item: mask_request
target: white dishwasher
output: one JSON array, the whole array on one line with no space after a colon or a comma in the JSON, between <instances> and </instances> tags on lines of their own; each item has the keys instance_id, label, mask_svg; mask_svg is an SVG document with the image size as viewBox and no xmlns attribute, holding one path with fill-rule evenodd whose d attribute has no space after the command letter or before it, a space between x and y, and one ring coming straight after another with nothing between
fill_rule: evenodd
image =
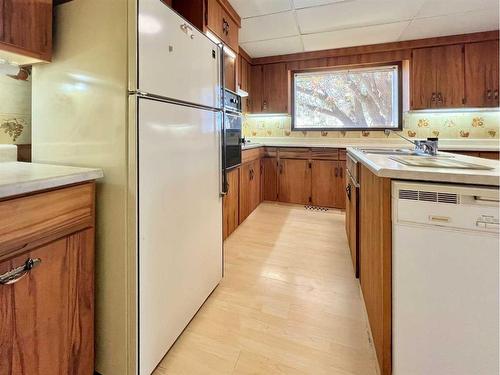
<instances>
[{"instance_id":1,"label":"white dishwasher","mask_svg":"<svg viewBox=\"0 0 500 375\"><path fill-rule=\"evenodd\" d=\"M499 375L499 189L456 185L401 182L392 182L393 252L392 259L393 341L393 375Z\"/></svg>"}]
</instances>

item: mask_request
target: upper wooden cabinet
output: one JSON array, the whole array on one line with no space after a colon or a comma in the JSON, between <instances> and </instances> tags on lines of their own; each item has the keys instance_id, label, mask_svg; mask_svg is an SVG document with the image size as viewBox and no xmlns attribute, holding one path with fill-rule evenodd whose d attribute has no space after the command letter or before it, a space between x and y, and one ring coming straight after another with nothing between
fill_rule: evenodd
<instances>
[{"instance_id":1,"label":"upper wooden cabinet","mask_svg":"<svg viewBox=\"0 0 500 375\"><path fill-rule=\"evenodd\" d=\"M35 63L42 61L50 61L52 54L52 16L53 4L52 0L0 0L0 49L12 53L26 57L15 61L21 64Z\"/></svg>"},{"instance_id":2,"label":"upper wooden cabinet","mask_svg":"<svg viewBox=\"0 0 500 375\"><path fill-rule=\"evenodd\" d=\"M456 108L464 106L465 95L464 74L463 45L449 45L436 47L416 49L412 51L412 70L410 86L411 86L411 109L417 109L440 108Z\"/></svg>"},{"instance_id":3,"label":"upper wooden cabinet","mask_svg":"<svg viewBox=\"0 0 500 375\"><path fill-rule=\"evenodd\" d=\"M172 7L194 25L204 32L210 31L218 37L224 43L232 49L236 54L238 51L238 39L239 29L241 25L241 20L239 16L227 0L172 0Z\"/></svg>"},{"instance_id":4,"label":"upper wooden cabinet","mask_svg":"<svg viewBox=\"0 0 500 375\"><path fill-rule=\"evenodd\" d=\"M287 67L285 63L269 64L252 66L251 73L251 84L250 88L251 94L251 113L288 113L288 78Z\"/></svg>"},{"instance_id":5,"label":"upper wooden cabinet","mask_svg":"<svg viewBox=\"0 0 500 375\"><path fill-rule=\"evenodd\" d=\"M469 107L499 107L499 46L498 41L487 41L485 42L471 43L465 45L465 104Z\"/></svg>"}]
</instances>

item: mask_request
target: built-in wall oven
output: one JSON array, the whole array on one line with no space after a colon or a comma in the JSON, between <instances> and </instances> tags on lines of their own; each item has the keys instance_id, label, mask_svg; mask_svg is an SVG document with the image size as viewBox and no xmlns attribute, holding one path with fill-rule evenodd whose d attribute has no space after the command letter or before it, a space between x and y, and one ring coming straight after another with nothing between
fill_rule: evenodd
<instances>
[{"instance_id":1,"label":"built-in wall oven","mask_svg":"<svg viewBox=\"0 0 500 375\"><path fill-rule=\"evenodd\" d=\"M224 97L224 155L225 169L227 170L232 168L241 164L241 154L242 130L241 97L229 90L225 90Z\"/></svg>"}]
</instances>

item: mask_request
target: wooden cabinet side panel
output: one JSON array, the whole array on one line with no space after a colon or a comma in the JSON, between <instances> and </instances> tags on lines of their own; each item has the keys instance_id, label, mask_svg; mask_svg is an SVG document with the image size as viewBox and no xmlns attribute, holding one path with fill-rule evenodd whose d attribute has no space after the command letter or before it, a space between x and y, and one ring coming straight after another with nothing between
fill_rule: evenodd
<instances>
[{"instance_id":1,"label":"wooden cabinet side panel","mask_svg":"<svg viewBox=\"0 0 500 375\"><path fill-rule=\"evenodd\" d=\"M379 178L372 173L365 167L361 165L360 172L359 222L360 238L360 281L378 360L382 375L390 375L391 371L392 357L392 265L391 190L391 183L389 179Z\"/></svg>"},{"instance_id":2,"label":"wooden cabinet side panel","mask_svg":"<svg viewBox=\"0 0 500 375\"><path fill-rule=\"evenodd\" d=\"M41 259L41 263L36 267L23 279L14 284L0 287L0 302L1 306L0 325L0 373L15 375L27 374L40 375L56 373L81 375L92 374L94 367L94 229L90 228L56 241L0 264L0 274L25 263L29 257Z\"/></svg>"},{"instance_id":3,"label":"wooden cabinet side panel","mask_svg":"<svg viewBox=\"0 0 500 375\"><path fill-rule=\"evenodd\" d=\"M311 169L309 166L309 160L280 159L279 166L279 201L288 203L305 204L310 203L311 195Z\"/></svg>"},{"instance_id":4,"label":"wooden cabinet side panel","mask_svg":"<svg viewBox=\"0 0 500 375\"><path fill-rule=\"evenodd\" d=\"M239 223L241 224L249 215L251 211L252 200L250 180L250 162L242 165L239 169Z\"/></svg>"},{"instance_id":5,"label":"wooden cabinet side panel","mask_svg":"<svg viewBox=\"0 0 500 375\"><path fill-rule=\"evenodd\" d=\"M252 162L251 169L252 173L251 182L251 194L252 198L251 203L251 209L250 213L257 208L261 201L261 160L257 159Z\"/></svg>"}]
</instances>

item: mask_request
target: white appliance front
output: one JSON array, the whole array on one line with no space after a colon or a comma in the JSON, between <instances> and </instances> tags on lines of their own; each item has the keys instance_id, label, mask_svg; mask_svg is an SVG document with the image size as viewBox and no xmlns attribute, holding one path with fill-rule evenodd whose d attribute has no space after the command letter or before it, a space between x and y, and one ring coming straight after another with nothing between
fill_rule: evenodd
<instances>
[{"instance_id":1,"label":"white appliance front","mask_svg":"<svg viewBox=\"0 0 500 375\"><path fill-rule=\"evenodd\" d=\"M138 239L139 297L139 374L144 375L151 373L222 278L222 201L220 197L220 131L218 127L220 114L212 111L140 98L138 102L138 197L139 227Z\"/></svg>"},{"instance_id":2,"label":"white appliance front","mask_svg":"<svg viewBox=\"0 0 500 375\"><path fill-rule=\"evenodd\" d=\"M498 212L498 191L492 190L493 196L478 200L484 194L492 195L485 189L441 185L436 188L432 185L401 183L393 183L393 375L490 375L499 373L499 257ZM442 203L430 201L442 197Z\"/></svg>"},{"instance_id":3,"label":"white appliance front","mask_svg":"<svg viewBox=\"0 0 500 375\"><path fill-rule=\"evenodd\" d=\"M138 90L145 93L210 107L219 108L220 54L219 47L172 10L160 0L139 0L138 21Z\"/></svg>"}]
</instances>

